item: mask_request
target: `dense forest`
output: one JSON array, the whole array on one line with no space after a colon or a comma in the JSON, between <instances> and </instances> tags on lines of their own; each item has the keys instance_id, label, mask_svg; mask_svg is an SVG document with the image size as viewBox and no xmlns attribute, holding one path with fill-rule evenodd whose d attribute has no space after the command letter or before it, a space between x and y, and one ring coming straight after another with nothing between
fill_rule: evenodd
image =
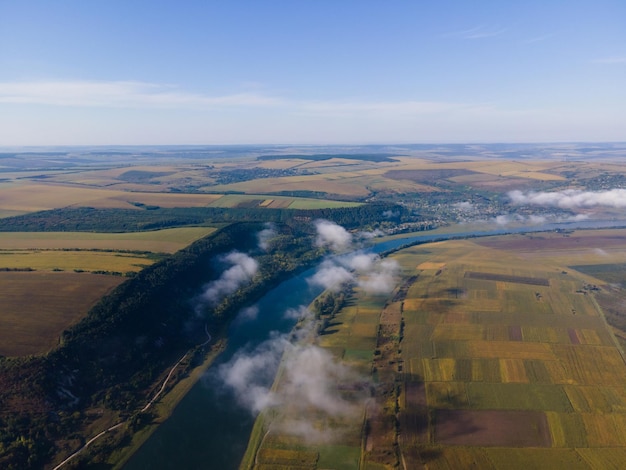
<instances>
[{"instance_id":1,"label":"dense forest","mask_svg":"<svg viewBox=\"0 0 626 470\"><path fill-rule=\"evenodd\" d=\"M349 229L359 227L365 229L381 228L388 225L417 221L421 218L402 206L390 203L367 204L355 207L297 210L291 209L247 208L163 208L150 206L142 209L97 209L88 207L55 209L0 219L0 231L79 231L124 232L152 230L181 226L241 222L259 222L292 223L296 221L309 221L317 219L324 219L332 221Z\"/></svg>"},{"instance_id":2,"label":"dense forest","mask_svg":"<svg viewBox=\"0 0 626 470\"><path fill-rule=\"evenodd\" d=\"M228 322L242 307L259 299L267 289L317 259L320 254L312 246L313 229L311 224L282 224L273 226L272 248L268 253L259 248L257 234L267 226L261 223L234 223L141 271L100 301L81 322L64 332L58 347L44 356L14 359L0 358L0 462L0 467L10 469L40 468L58 454L67 454L77 445L68 442L84 442L84 432L89 423L89 409L112 410L121 418L130 418L134 424L138 419L138 411L148 398L147 393L163 373L185 352L206 340L206 330L216 337L223 333ZM206 284L219 277L223 269L217 259L234 250L249 253L258 263L258 271L250 283L243 286L214 305L202 305L200 309L194 300Z\"/></svg>"}]
</instances>

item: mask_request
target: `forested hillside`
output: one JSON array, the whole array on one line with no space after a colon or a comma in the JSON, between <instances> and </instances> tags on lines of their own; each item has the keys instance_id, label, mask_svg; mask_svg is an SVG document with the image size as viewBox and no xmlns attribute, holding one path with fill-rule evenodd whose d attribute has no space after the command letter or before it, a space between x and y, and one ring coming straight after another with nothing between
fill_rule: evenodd
<instances>
[{"instance_id":1,"label":"forested hillside","mask_svg":"<svg viewBox=\"0 0 626 470\"><path fill-rule=\"evenodd\" d=\"M56 455L66 455L77 448L95 415L111 414L121 420L134 416L148 399L147 393L163 373L186 351L206 341L208 331L216 339L222 334L225 324L245 305L259 298L269 286L278 282L316 257L306 225L299 228L285 224L272 227L272 251L266 252L259 248L258 234L267 226L259 223L235 223L173 255L143 270L135 277L122 284L97 304L81 322L63 333L59 347L42 357L0 360L0 402L4 405L0 411L0 467L17 469L39 468ZM219 263L220 256L236 251L249 253L258 262L258 270L249 282L216 303L196 301L204 286L219 277L223 267ZM207 352L199 348L196 352L198 361Z\"/></svg>"}]
</instances>

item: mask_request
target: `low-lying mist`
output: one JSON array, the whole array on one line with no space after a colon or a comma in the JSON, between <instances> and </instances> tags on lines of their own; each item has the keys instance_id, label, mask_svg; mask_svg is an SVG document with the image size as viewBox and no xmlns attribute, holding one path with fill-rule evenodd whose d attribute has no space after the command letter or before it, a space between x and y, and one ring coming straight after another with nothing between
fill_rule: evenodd
<instances>
[{"instance_id":1,"label":"low-lying mist","mask_svg":"<svg viewBox=\"0 0 626 470\"><path fill-rule=\"evenodd\" d=\"M255 347L244 347L226 363L222 364L208 379L210 384L234 395L239 405L254 415L263 412L272 414L272 430L298 437L310 443L328 442L344 431L348 423L358 423L370 398L369 379L316 343L320 323L305 305L283 311L282 318L298 322L296 328L288 334L273 333L270 338ZM347 253L356 248L352 235L339 225L323 220L314 221L316 232L315 246L327 248L337 254L328 257L308 280L310 284L337 291L348 283L370 294L389 294L396 285L399 268L395 261L381 259L378 255L362 252ZM205 289L204 298L211 300L227 291L226 287L247 279L253 274L253 263L242 256L229 256L234 265ZM255 321L260 312L254 306L240 311L235 323Z\"/></svg>"}]
</instances>

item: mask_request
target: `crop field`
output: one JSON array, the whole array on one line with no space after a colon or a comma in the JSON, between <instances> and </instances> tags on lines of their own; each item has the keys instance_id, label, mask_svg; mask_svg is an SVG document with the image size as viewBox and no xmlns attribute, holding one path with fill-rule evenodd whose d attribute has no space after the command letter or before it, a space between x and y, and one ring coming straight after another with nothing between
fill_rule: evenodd
<instances>
[{"instance_id":1,"label":"crop field","mask_svg":"<svg viewBox=\"0 0 626 470\"><path fill-rule=\"evenodd\" d=\"M22 183L5 187L0 194L0 209L13 211L30 212L71 206L80 207L137 209L137 204L148 206L173 207L206 207L223 196L218 194L184 194L157 192L129 192L117 189L97 188L68 185L59 185L47 183Z\"/></svg>"},{"instance_id":2,"label":"crop field","mask_svg":"<svg viewBox=\"0 0 626 470\"><path fill-rule=\"evenodd\" d=\"M623 353L595 300L591 286L618 283L623 264L607 264L606 253L592 248L602 246L604 250L626 250L625 231L615 230L509 236L441 242L409 248L390 255L400 263L404 279L411 280L388 299L372 297L357 290L354 301L337 314L328 330L317 342L378 384L372 389L374 408L367 411L361 433L361 463L350 468L390 469L403 463L408 468L525 468L570 468L591 469L620 468L626 460L626 366ZM345 442L357 436L344 436Z\"/></svg>"},{"instance_id":3,"label":"crop field","mask_svg":"<svg viewBox=\"0 0 626 470\"><path fill-rule=\"evenodd\" d=\"M219 185L203 188L209 190L221 192L234 191L252 194L267 194L278 193L282 191L318 191L345 196L360 197L368 196L369 192L353 175L340 175L333 173L331 178L324 177L326 175L300 176L290 176L278 178L272 178L262 179L224 185Z\"/></svg>"},{"instance_id":4,"label":"crop field","mask_svg":"<svg viewBox=\"0 0 626 470\"><path fill-rule=\"evenodd\" d=\"M34 250L0 250L0 355L23 355L44 353L56 345L61 332L84 317L92 305L111 289L125 280L124 275L139 271L154 262L154 257L149 254L138 254L110 251Z\"/></svg>"},{"instance_id":5,"label":"crop field","mask_svg":"<svg viewBox=\"0 0 626 470\"><path fill-rule=\"evenodd\" d=\"M233 208L240 207L255 207L276 208L307 209L327 208L342 207L353 207L359 205L358 203L307 198L302 198L279 196L273 196L270 198L266 196L254 195L235 195L229 194L221 197L208 206L213 207Z\"/></svg>"},{"instance_id":6,"label":"crop field","mask_svg":"<svg viewBox=\"0 0 626 470\"><path fill-rule=\"evenodd\" d=\"M123 281L122 277L82 273L48 272L0 272L0 295L2 299L0 303L0 355L13 356L45 353L57 344L61 332L84 316L92 305L102 296Z\"/></svg>"},{"instance_id":7,"label":"crop field","mask_svg":"<svg viewBox=\"0 0 626 470\"><path fill-rule=\"evenodd\" d=\"M0 252L0 270L68 271L102 271L124 273L138 271L154 262L148 255L118 252L98 251L43 250L5 250Z\"/></svg>"},{"instance_id":8,"label":"crop field","mask_svg":"<svg viewBox=\"0 0 626 470\"><path fill-rule=\"evenodd\" d=\"M173 253L183 248L193 242L215 231L213 227L185 227L142 232L114 233L70 232L0 232L0 250L55 250L66 249L148 251L155 253Z\"/></svg>"},{"instance_id":9,"label":"crop field","mask_svg":"<svg viewBox=\"0 0 626 470\"><path fill-rule=\"evenodd\" d=\"M608 270L592 266L607 255L592 247L601 246L618 251L626 245L619 232L590 231L571 234L549 234L538 237L518 236L481 239L473 247L467 242L447 242L436 247L457 255L455 244L466 244L467 255L448 262L445 268L426 262L416 264L419 275L405 302L404 318L406 322L403 357L411 366L410 372L420 374L424 382L429 413L429 440L433 447L421 445L417 450L429 468L465 468L477 459L476 454L462 456L468 460L459 465L460 446L481 450L479 459L485 459L484 468L512 468L512 461L521 468L551 468L547 463L552 462L559 468L570 463L576 468L604 468L605 461L620 461L602 446L615 446L617 456L622 456L626 440L622 434L626 398L623 391L626 369L622 354L589 294L580 290L591 278L571 271L575 257L573 246L584 252L587 276ZM517 259L509 273L494 269L491 260L495 256L509 257L513 254ZM430 296L434 285L440 286L443 279L451 286L437 292L454 292L456 296ZM432 342L431 350L407 345L407 339ZM465 275L459 278L455 265L462 265ZM507 337L503 337L497 325L506 326ZM480 305L482 298L492 306L487 309ZM412 367L421 355L421 367ZM418 431L408 428L403 431L412 435ZM406 264L406 257L398 256L398 260ZM411 446L402 451L411 454ZM478 246L490 248L484 252Z\"/></svg>"},{"instance_id":10,"label":"crop field","mask_svg":"<svg viewBox=\"0 0 626 470\"><path fill-rule=\"evenodd\" d=\"M157 231L126 233L50 232L0 232L0 355L13 356L45 353L57 344L61 332L81 319L98 299L125 280L124 275L136 272L152 264L164 253L172 253L209 234L216 229L209 227L187 227Z\"/></svg>"},{"instance_id":11,"label":"crop field","mask_svg":"<svg viewBox=\"0 0 626 470\"><path fill-rule=\"evenodd\" d=\"M132 206L128 201L119 198L131 196L120 191L95 188L87 188L68 186L60 186L44 183L25 183L23 184L15 184L10 187L5 187L0 194L0 208L6 210L14 210L28 212L47 210L59 207L65 207L75 205L98 207L131 208Z\"/></svg>"},{"instance_id":12,"label":"crop field","mask_svg":"<svg viewBox=\"0 0 626 470\"><path fill-rule=\"evenodd\" d=\"M101 209L108 208L141 210L140 207L161 207L165 208L188 207L257 207L306 209L310 208L347 207L356 205L356 203L319 199L273 196L269 201L267 196L257 195L283 191L323 191L331 193L346 195L357 192L359 196L366 194L358 181L352 184L353 188L339 189L346 181L337 182L337 191L329 191L323 182L316 181L309 187L298 183L275 186L266 179L261 179L256 186L252 182L236 183L242 185L249 185L243 191L252 195L233 195L167 192L167 188L146 187L142 185L121 188L117 185L101 187L92 187L74 183L26 182L7 184L0 193L0 214L12 215L23 213L69 207L91 207ZM241 190L228 185L223 188L216 186L206 187L212 192L223 190Z\"/></svg>"},{"instance_id":13,"label":"crop field","mask_svg":"<svg viewBox=\"0 0 626 470\"><path fill-rule=\"evenodd\" d=\"M517 187L523 187L534 182L541 182L564 181L564 177L553 172L553 168L558 167L552 162L520 162L504 161L488 162L472 161L448 163L432 163L404 157L398 157L396 167L384 174L388 179L410 180L417 183L428 184L442 179L452 183L465 184L479 188L504 189L513 185Z\"/></svg>"}]
</instances>

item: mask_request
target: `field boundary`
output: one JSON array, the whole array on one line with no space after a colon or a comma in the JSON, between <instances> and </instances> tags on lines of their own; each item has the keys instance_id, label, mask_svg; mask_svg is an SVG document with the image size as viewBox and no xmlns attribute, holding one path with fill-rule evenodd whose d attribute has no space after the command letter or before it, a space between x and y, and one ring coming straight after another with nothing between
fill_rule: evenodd
<instances>
[{"instance_id":1,"label":"field boundary","mask_svg":"<svg viewBox=\"0 0 626 470\"><path fill-rule=\"evenodd\" d=\"M549 279L543 278L520 276L493 273L470 271L466 271L464 277L469 279L484 280L489 280L499 282L506 282L542 286L550 287L550 283Z\"/></svg>"}]
</instances>

